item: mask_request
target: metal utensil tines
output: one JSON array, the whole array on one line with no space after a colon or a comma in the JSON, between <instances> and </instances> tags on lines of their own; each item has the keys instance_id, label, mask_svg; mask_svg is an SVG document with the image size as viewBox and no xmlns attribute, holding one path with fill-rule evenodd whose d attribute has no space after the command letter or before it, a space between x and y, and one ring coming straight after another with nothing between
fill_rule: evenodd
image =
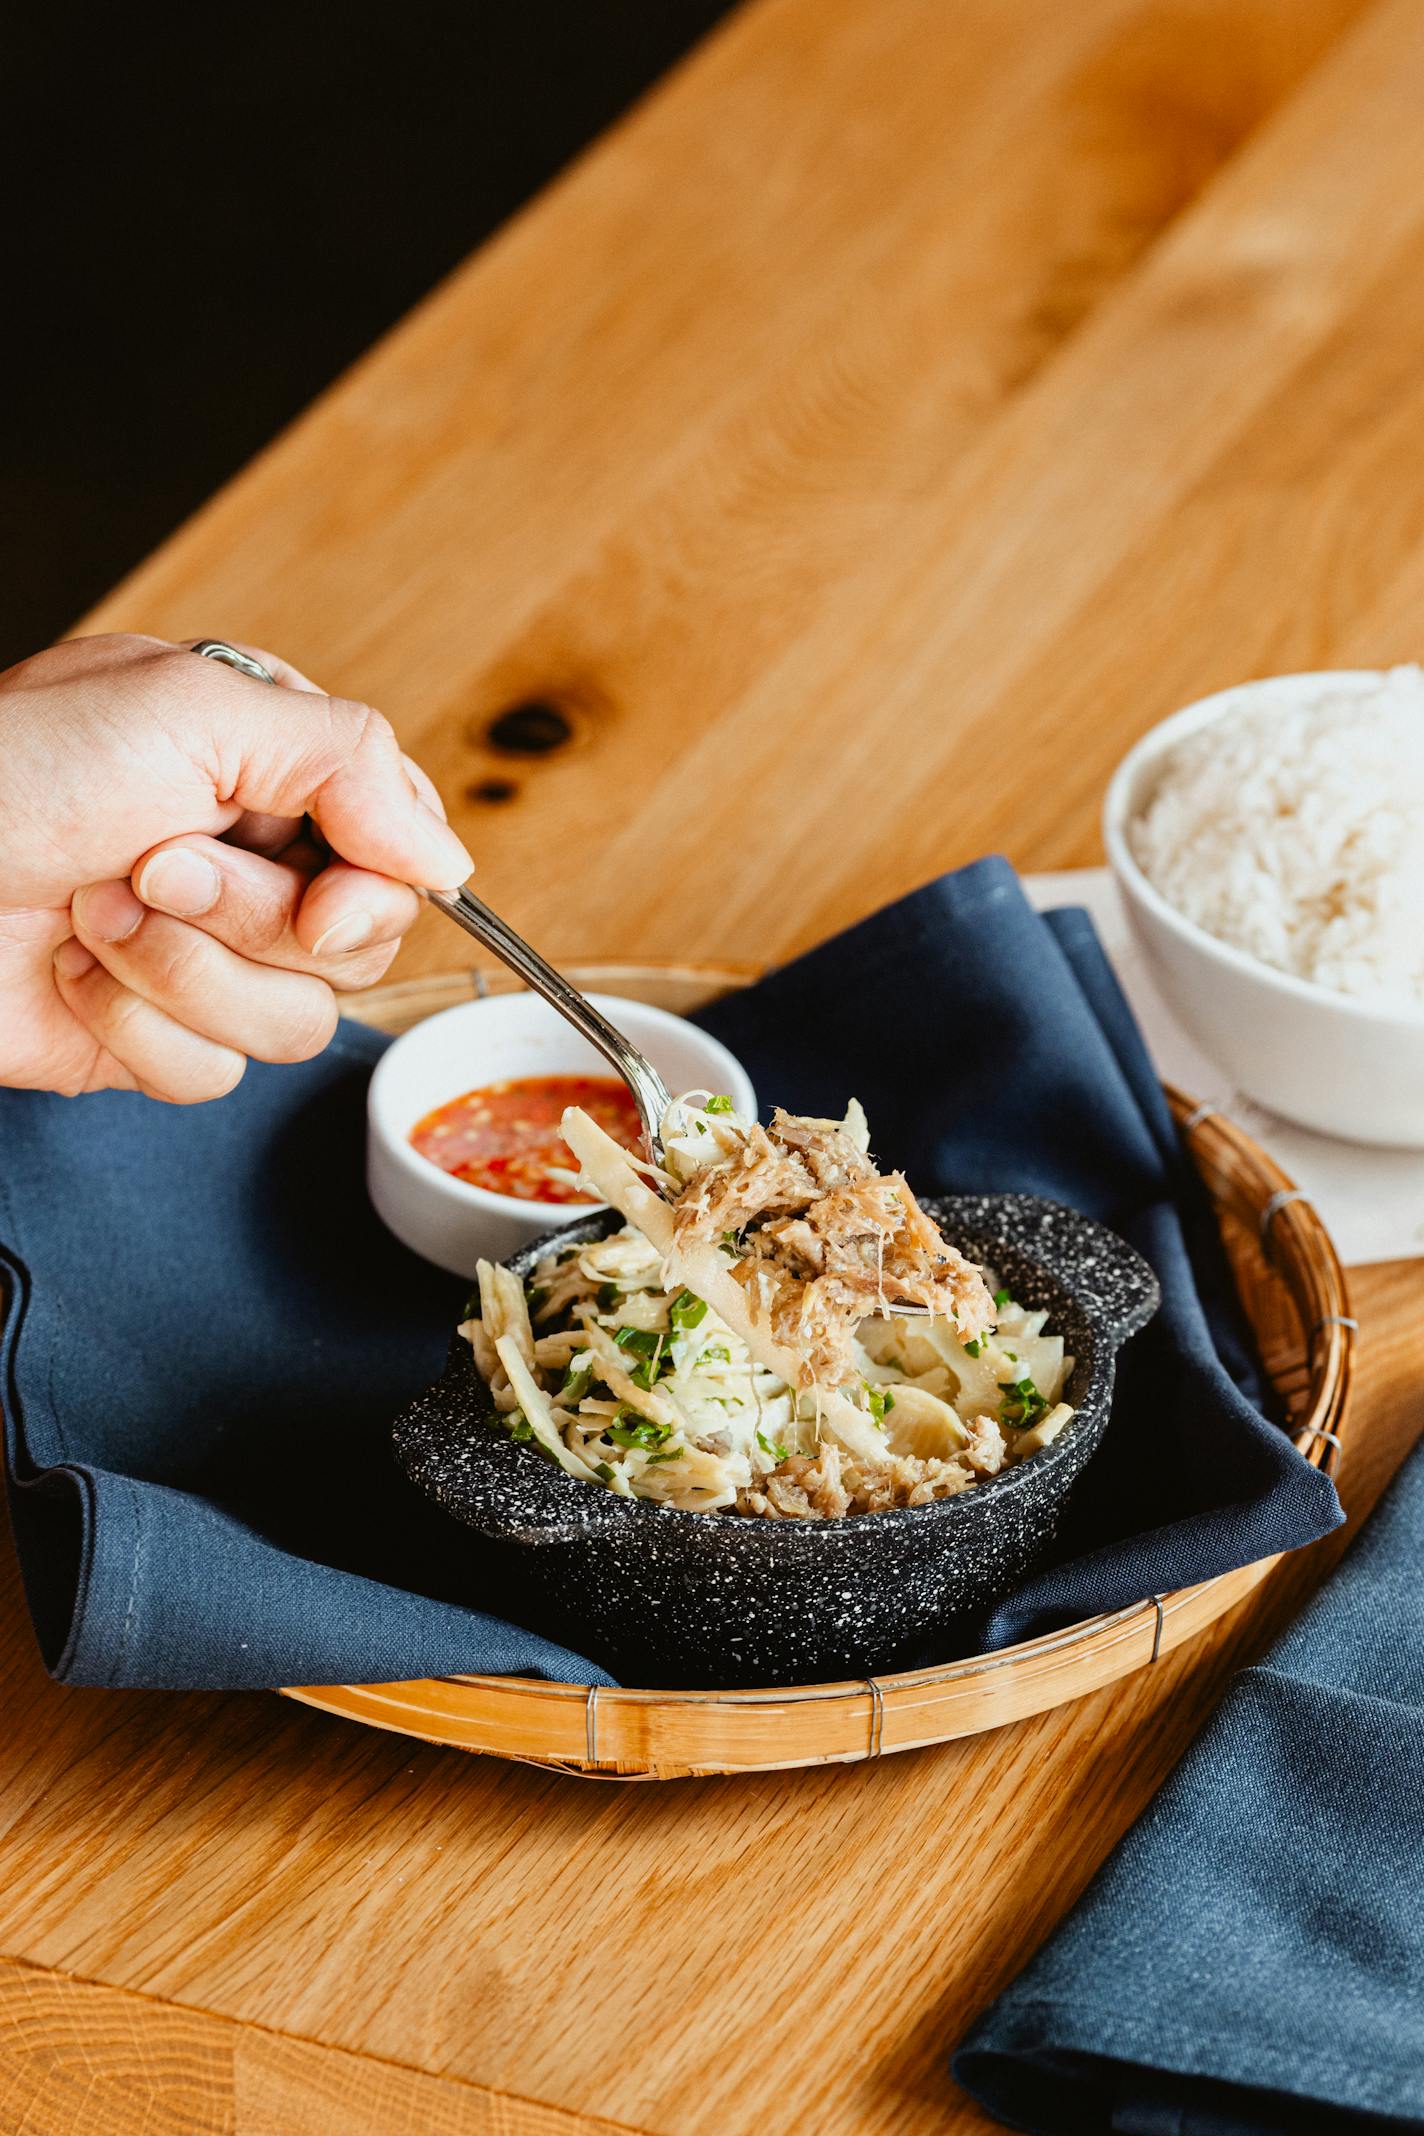
<instances>
[{"instance_id":1,"label":"metal utensil tines","mask_svg":"<svg viewBox=\"0 0 1424 2136\"><path fill-rule=\"evenodd\" d=\"M423 893L427 901L490 950L597 1048L627 1085L636 1102L652 1160L661 1167L666 1159L661 1128L671 1097L659 1073L623 1033L466 885L448 893L429 889Z\"/></svg>"}]
</instances>

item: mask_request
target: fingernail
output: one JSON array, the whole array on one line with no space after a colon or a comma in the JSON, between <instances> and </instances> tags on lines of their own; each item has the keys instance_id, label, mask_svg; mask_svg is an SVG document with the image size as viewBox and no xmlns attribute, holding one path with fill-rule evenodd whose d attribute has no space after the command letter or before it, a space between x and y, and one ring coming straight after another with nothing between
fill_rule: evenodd
<instances>
[{"instance_id":1,"label":"fingernail","mask_svg":"<svg viewBox=\"0 0 1424 2136\"><path fill-rule=\"evenodd\" d=\"M54 968L61 977L67 979L76 979L95 966L98 960L84 945L71 936L60 944L53 956Z\"/></svg>"},{"instance_id":2,"label":"fingernail","mask_svg":"<svg viewBox=\"0 0 1424 2136\"><path fill-rule=\"evenodd\" d=\"M172 849L156 855L146 863L135 886L144 903L174 916L192 917L209 911L217 901L222 886L216 867L199 855L182 849Z\"/></svg>"},{"instance_id":3,"label":"fingernail","mask_svg":"<svg viewBox=\"0 0 1424 2136\"><path fill-rule=\"evenodd\" d=\"M374 921L370 912L356 911L346 915L326 929L313 944L312 955L318 957L342 953L356 948L368 940L374 930Z\"/></svg>"},{"instance_id":4,"label":"fingernail","mask_svg":"<svg viewBox=\"0 0 1424 2136\"><path fill-rule=\"evenodd\" d=\"M87 886L77 892L72 902L72 909L83 930L101 941L114 943L122 941L134 933L144 916L145 908L134 895L127 881L116 880Z\"/></svg>"}]
</instances>

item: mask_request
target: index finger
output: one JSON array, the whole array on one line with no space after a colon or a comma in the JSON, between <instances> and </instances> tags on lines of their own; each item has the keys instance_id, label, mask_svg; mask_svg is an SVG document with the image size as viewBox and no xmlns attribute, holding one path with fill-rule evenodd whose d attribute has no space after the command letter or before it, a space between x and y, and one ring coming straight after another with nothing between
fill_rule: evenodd
<instances>
[{"instance_id":1,"label":"index finger","mask_svg":"<svg viewBox=\"0 0 1424 2136\"><path fill-rule=\"evenodd\" d=\"M374 707L311 690L278 693L216 662L204 662L210 674L203 688L192 692L192 714L182 737L193 762L212 783L215 797L241 814L280 817L310 815L332 850L353 864L427 887L450 888L468 877L474 864L464 845L408 777L393 727Z\"/></svg>"},{"instance_id":2,"label":"index finger","mask_svg":"<svg viewBox=\"0 0 1424 2136\"><path fill-rule=\"evenodd\" d=\"M300 834L302 819L248 811L225 833L227 840L274 858ZM234 638L222 640L268 669L277 685L305 694L320 696L325 694L316 683L283 657L262 646ZM178 649L192 651L205 639L178 641Z\"/></svg>"}]
</instances>

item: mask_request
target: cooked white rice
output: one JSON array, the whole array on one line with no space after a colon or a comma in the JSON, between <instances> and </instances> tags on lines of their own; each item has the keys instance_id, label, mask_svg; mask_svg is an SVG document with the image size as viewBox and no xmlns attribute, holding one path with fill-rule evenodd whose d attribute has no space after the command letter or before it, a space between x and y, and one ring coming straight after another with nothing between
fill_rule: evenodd
<instances>
[{"instance_id":1,"label":"cooked white rice","mask_svg":"<svg viewBox=\"0 0 1424 2136\"><path fill-rule=\"evenodd\" d=\"M1173 908L1220 940L1297 977L1379 1004L1424 1008L1424 672L1406 665L1381 675L1378 686L1363 694L1304 684L1299 703L1243 704L1168 752L1152 797L1127 830L1131 850L1146 876Z\"/></svg>"}]
</instances>

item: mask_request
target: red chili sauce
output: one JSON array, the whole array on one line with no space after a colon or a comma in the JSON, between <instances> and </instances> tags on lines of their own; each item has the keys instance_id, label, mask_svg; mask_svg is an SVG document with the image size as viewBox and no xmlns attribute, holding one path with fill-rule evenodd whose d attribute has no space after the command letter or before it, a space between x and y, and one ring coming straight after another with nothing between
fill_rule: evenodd
<instances>
[{"instance_id":1,"label":"red chili sauce","mask_svg":"<svg viewBox=\"0 0 1424 2136\"><path fill-rule=\"evenodd\" d=\"M430 1112L411 1130L409 1139L416 1150L446 1172L486 1190L526 1200L564 1204L586 1204L596 1199L550 1173L551 1166L577 1173L578 1164L558 1128L565 1107L577 1104L626 1149L640 1149L643 1126L628 1087L617 1079L592 1076L547 1076L504 1081L467 1092Z\"/></svg>"}]
</instances>

